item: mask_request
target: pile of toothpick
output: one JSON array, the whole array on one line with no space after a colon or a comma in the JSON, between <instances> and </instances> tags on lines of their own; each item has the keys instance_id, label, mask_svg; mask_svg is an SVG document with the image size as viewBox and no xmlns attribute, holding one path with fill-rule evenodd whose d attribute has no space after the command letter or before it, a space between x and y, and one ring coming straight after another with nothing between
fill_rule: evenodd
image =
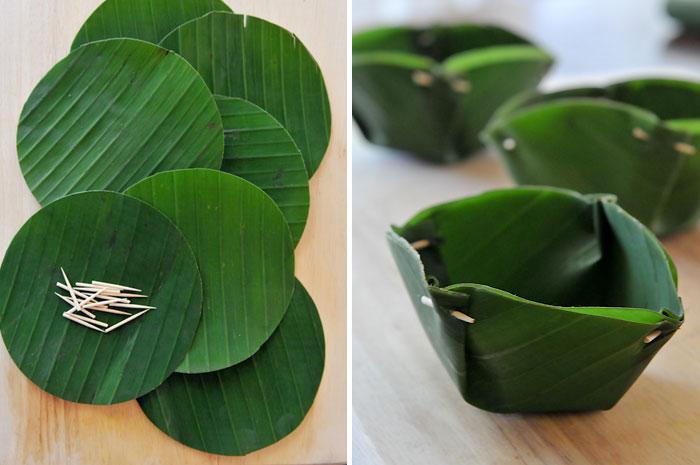
<instances>
[{"instance_id":1,"label":"pile of toothpick","mask_svg":"<svg viewBox=\"0 0 700 465\"><path fill-rule=\"evenodd\" d=\"M62 267L61 272L65 281L55 283L58 287L68 292L68 296L57 293L54 293L71 306L71 309L63 313L63 317L81 325L103 333L108 333L138 318L155 307L133 304L130 299L137 298L144 298L148 296L139 294L142 290L131 287L92 280L91 283L76 282L72 285ZM98 320L96 314L92 312L99 312L128 317L115 324L111 324ZM133 314L123 309L132 309L141 310L137 313Z\"/></svg>"}]
</instances>

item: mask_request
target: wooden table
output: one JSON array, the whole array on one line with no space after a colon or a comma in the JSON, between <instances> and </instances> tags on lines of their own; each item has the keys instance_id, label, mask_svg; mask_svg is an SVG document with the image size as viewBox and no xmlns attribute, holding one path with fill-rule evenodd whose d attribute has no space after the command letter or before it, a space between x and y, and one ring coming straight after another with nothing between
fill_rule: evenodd
<instances>
[{"instance_id":1,"label":"wooden table","mask_svg":"<svg viewBox=\"0 0 700 465\"><path fill-rule=\"evenodd\" d=\"M325 372L318 396L312 410L299 428L277 444L242 458L230 458L205 454L171 440L148 421L135 401L108 407L82 405L63 401L43 392L22 375L12 362L4 347L0 348L0 465L35 464L39 465L176 464L315 464L344 462L346 455L346 237L346 7L344 1L316 0L237 0L228 2L236 12L259 16L277 23L296 33L320 63L329 90L334 122L332 143L323 164L312 180L311 215L305 234L297 250L297 275L309 290L320 310L325 330L327 354ZM3 2L0 23L0 233L0 255L4 253L16 231L38 208L20 173L14 144L16 126L23 103L43 75L68 52L75 32L101 0L23 0Z\"/></svg>"},{"instance_id":2,"label":"wooden table","mask_svg":"<svg viewBox=\"0 0 700 465\"><path fill-rule=\"evenodd\" d=\"M466 464L473 465L675 465L700 463L700 323L695 314L700 305L700 228L664 241L679 268L680 292L686 307L686 321L680 332L665 346L618 405L610 411L563 415L501 415L484 412L464 403L438 359L418 321L383 236L391 223L401 224L424 207L491 189L513 185L495 155L485 153L450 167L430 165L394 151L368 146L356 132L353 139L353 456L354 465ZM392 18L424 22L447 16L453 21L470 16L513 25L563 57L546 85L555 87L565 81L587 81L581 75L603 81L635 71L667 71L700 77L700 54L684 51L682 40L667 48L676 33L673 24L661 16L660 2L654 0L603 2L577 1L491 1L461 7L457 1L383 3L377 0L356 0L355 30L366 24L388 22ZM377 18L356 4L373 3L375 12L393 15Z\"/></svg>"}]
</instances>

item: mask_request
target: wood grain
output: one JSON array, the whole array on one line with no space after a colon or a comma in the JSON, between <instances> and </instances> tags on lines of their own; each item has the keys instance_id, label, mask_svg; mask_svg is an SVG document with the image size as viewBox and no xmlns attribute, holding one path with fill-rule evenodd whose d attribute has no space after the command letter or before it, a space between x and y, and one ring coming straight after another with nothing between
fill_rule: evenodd
<instances>
[{"instance_id":1,"label":"wood grain","mask_svg":"<svg viewBox=\"0 0 700 465\"><path fill-rule=\"evenodd\" d=\"M176 463L186 465L213 464L319 464L344 462L346 455L346 229L346 7L344 1L314 0L237 0L228 2L236 12L255 15L275 22L295 32L315 56L323 71L329 91L333 115L333 130L331 144L323 163L311 182L311 211L308 225L297 251L297 276L306 286L319 308L326 336L327 358L324 376L317 399L309 415L295 432L275 445L242 458L213 456L190 449L168 438L149 422L134 402L108 407L87 406L66 402L46 394L21 375L2 346L0 353L0 464L76 465L147 464ZM68 52L75 33L101 0L24 0L20 2L3 2L3 13L0 22L0 126L0 255L4 252L18 229L38 207L20 173L15 148L16 126L23 103L43 75Z\"/></svg>"},{"instance_id":2,"label":"wood grain","mask_svg":"<svg viewBox=\"0 0 700 465\"><path fill-rule=\"evenodd\" d=\"M700 456L700 356L700 324L696 314L700 305L700 227L664 241L679 268L680 291L686 310L686 322L676 336L665 346L617 406L608 411L571 415L501 415L484 412L465 403L440 363L420 326L383 236L390 224L400 224L430 205L513 184L495 156L484 154L450 167L430 165L398 152L367 145L356 132L353 138L353 464L357 465L467 464L474 465L620 465L695 464ZM662 0L619 0L590 8L591 2L574 0L569 2L502 0L464 1L451 0L419 1L354 0L355 30L378 23L452 21L474 18L514 26L559 56L557 68L545 85L555 87L567 83L604 82L632 74L675 74L700 77L698 55L674 40L674 26L663 14ZM624 20L629 8L636 8L635 21Z\"/></svg>"}]
</instances>

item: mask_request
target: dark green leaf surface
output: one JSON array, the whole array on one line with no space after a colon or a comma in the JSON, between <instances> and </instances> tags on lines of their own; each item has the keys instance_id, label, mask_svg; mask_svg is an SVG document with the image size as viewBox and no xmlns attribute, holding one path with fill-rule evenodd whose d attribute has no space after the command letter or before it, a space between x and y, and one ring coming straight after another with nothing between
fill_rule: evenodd
<instances>
[{"instance_id":1,"label":"dark green leaf surface","mask_svg":"<svg viewBox=\"0 0 700 465\"><path fill-rule=\"evenodd\" d=\"M478 135L498 107L511 96L536 86L552 64L551 57L522 38L499 28L488 26L464 25L426 29L385 28L357 34L353 39L353 116L365 135L371 142L407 151L436 162L447 162L466 157L481 147Z\"/></svg>"},{"instance_id":2,"label":"dark green leaf surface","mask_svg":"<svg viewBox=\"0 0 700 465\"><path fill-rule=\"evenodd\" d=\"M214 98L201 78L181 57L155 45L132 39L114 39L88 44L78 49L56 65L35 88L23 109L17 135L17 147L21 170L34 196L42 205L74 192L100 189L122 191L132 184L156 172L179 168L197 167L220 168L223 154L223 133L220 116Z\"/></svg>"},{"instance_id":3,"label":"dark green leaf surface","mask_svg":"<svg viewBox=\"0 0 700 465\"><path fill-rule=\"evenodd\" d=\"M670 15L681 22L686 27L696 32L700 30L700 3L696 0L667 0L667 8Z\"/></svg>"},{"instance_id":4,"label":"dark green leaf surface","mask_svg":"<svg viewBox=\"0 0 700 465\"><path fill-rule=\"evenodd\" d=\"M290 132L303 155L309 174L313 175L321 162L329 143L331 122L329 102L322 74L315 60L295 35L276 25L255 17L225 13L213 13L180 26L163 40L162 45L175 51L189 61L200 73L214 94L243 98L259 106L271 114Z\"/></svg>"},{"instance_id":5,"label":"dark green leaf surface","mask_svg":"<svg viewBox=\"0 0 700 465\"><path fill-rule=\"evenodd\" d=\"M155 207L171 219L183 233L195 251L204 286L204 300L202 318L191 349L177 371L188 373L199 373L223 369L245 360L257 351L279 325L289 304L294 287L294 249L289 228L282 213L273 200L257 187L241 178L218 171L202 169L192 169L162 173L146 179L127 190L127 194L138 198Z\"/></svg>"},{"instance_id":6,"label":"dark green leaf surface","mask_svg":"<svg viewBox=\"0 0 700 465\"><path fill-rule=\"evenodd\" d=\"M223 123L225 138L224 160L222 170L246 179L262 189L275 201L282 211L289 224L295 244L300 240L306 224L309 208L309 196L308 175L302 155L288 131L271 115L256 105L243 99L216 96Z\"/></svg>"},{"instance_id":7,"label":"dark green leaf surface","mask_svg":"<svg viewBox=\"0 0 700 465\"><path fill-rule=\"evenodd\" d=\"M683 311L676 290L672 265L660 244L647 229L616 205L610 196L585 196L549 188L519 188L488 193L428 209L388 235L391 249L422 324L442 362L467 402L487 410L499 412L547 412L604 409L612 407L632 384L656 352L666 343L683 321ZM471 325L451 315L456 310L477 320ZM416 252L409 243L427 239L431 245ZM648 345L643 339L657 329L662 334Z\"/></svg>"},{"instance_id":8,"label":"dark green leaf surface","mask_svg":"<svg viewBox=\"0 0 700 465\"><path fill-rule=\"evenodd\" d=\"M278 441L295 429L301 422L312 405L320 383L324 365L325 349L323 330L315 305L301 284L297 282L290 307L279 327L264 346L248 360L225 370L199 375L175 374L156 390L139 399L140 406L151 421L169 436L191 447L212 453L231 455L243 455Z\"/></svg>"},{"instance_id":9,"label":"dark green leaf surface","mask_svg":"<svg viewBox=\"0 0 700 465\"><path fill-rule=\"evenodd\" d=\"M73 43L72 50L86 43L111 38L133 38L155 43L160 42L167 34L180 25L212 11L232 11L222 0L106 0L97 8L82 26Z\"/></svg>"},{"instance_id":10,"label":"dark green leaf surface","mask_svg":"<svg viewBox=\"0 0 700 465\"><path fill-rule=\"evenodd\" d=\"M494 149L500 152L515 180L521 184L548 185L576 190L584 193L609 192L616 195L624 208L658 234L667 234L692 226L700 216L700 158L686 152L700 150L700 132L697 127L700 116L700 85L688 82L664 80L640 80L620 83L606 88L573 89L551 94L520 97L501 110L485 132L484 137Z\"/></svg>"},{"instance_id":11,"label":"dark green leaf surface","mask_svg":"<svg viewBox=\"0 0 700 465\"><path fill-rule=\"evenodd\" d=\"M182 234L165 216L143 202L117 193L89 192L69 196L48 205L32 217L21 229L10 245L0 271L0 332L14 362L26 376L41 388L54 395L70 401L97 404L111 404L133 399L150 391L162 383L182 361L193 340L202 310L202 285L194 254ZM149 298L142 302L157 308L109 333L100 333L67 320L61 314L71 308L56 296L56 282L63 282L60 266L64 268L71 281L99 280L140 288ZM101 320L113 324L123 319L95 312Z\"/></svg>"}]
</instances>

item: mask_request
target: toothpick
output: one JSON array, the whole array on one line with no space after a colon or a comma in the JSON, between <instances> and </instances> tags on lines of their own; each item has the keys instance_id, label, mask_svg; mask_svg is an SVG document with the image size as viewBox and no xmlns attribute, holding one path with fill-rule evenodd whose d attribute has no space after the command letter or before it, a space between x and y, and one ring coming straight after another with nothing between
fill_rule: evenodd
<instances>
[{"instance_id":1,"label":"toothpick","mask_svg":"<svg viewBox=\"0 0 700 465\"><path fill-rule=\"evenodd\" d=\"M65 272L63 268L61 267L60 269L62 274L65 281L65 283L71 296L76 305L78 304L77 299L75 293Z\"/></svg>"},{"instance_id":2,"label":"toothpick","mask_svg":"<svg viewBox=\"0 0 700 465\"><path fill-rule=\"evenodd\" d=\"M123 320L116 324L111 326L107 329L106 328L105 332L108 333L129 322L137 318L150 310L151 309L146 309L130 317Z\"/></svg>"},{"instance_id":3,"label":"toothpick","mask_svg":"<svg viewBox=\"0 0 700 465\"><path fill-rule=\"evenodd\" d=\"M646 131L639 127L635 127L633 130L633 136L638 139L644 141L649 141L650 137L649 133L646 132Z\"/></svg>"},{"instance_id":4,"label":"toothpick","mask_svg":"<svg viewBox=\"0 0 700 465\"><path fill-rule=\"evenodd\" d=\"M661 331L659 330L655 330L647 335L644 339L644 343L646 344L650 343L656 339L661 333Z\"/></svg>"},{"instance_id":5,"label":"toothpick","mask_svg":"<svg viewBox=\"0 0 700 465\"><path fill-rule=\"evenodd\" d=\"M122 301L122 299L108 299L110 300L106 300L90 304L84 305L84 308L102 307L116 303L118 303Z\"/></svg>"},{"instance_id":6,"label":"toothpick","mask_svg":"<svg viewBox=\"0 0 700 465\"><path fill-rule=\"evenodd\" d=\"M422 87L428 87L432 85L434 80L433 76L429 73L425 71L419 70L415 70L412 75L412 79L415 84Z\"/></svg>"},{"instance_id":7,"label":"toothpick","mask_svg":"<svg viewBox=\"0 0 700 465\"><path fill-rule=\"evenodd\" d=\"M465 322L471 324L475 323L475 319L465 314L455 310L453 310L452 312L451 310L451 315L455 318Z\"/></svg>"},{"instance_id":8,"label":"toothpick","mask_svg":"<svg viewBox=\"0 0 700 465\"><path fill-rule=\"evenodd\" d=\"M156 307L141 305L134 304L118 303L114 303L110 304L112 307L127 308L142 309L156 309Z\"/></svg>"},{"instance_id":9,"label":"toothpick","mask_svg":"<svg viewBox=\"0 0 700 465\"><path fill-rule=\"evenodd\" d=\"M102 292L101 293L102 296L112 297L135 298L144 298L148 297L147 295L137 294L133 294L121 293L120 291L112 290L108 290L108 288L99 288ZM82 291L87 292L93 292L99 289L94 287L74 287L74 290Z\"/></svg>"},{"instance_id":10,"label":"toothpick","mask_svg":"<svg viewBox=\"0 0 700 465\"><path fill-rule=\"evenodd\" d=\"M82 320L75 315L65 312L62 316L72 321L82 325L100 332L104 332L106 331L102 329L87 322Z\"/></svg>"},{"instance_id":11,"label":"toothpick","mask_svg":"<svg viewBox=\"0 0 700 465\"><path fill-rule=\"evenodd\" d=\"M141 291L143 290L130 287L104 282L96 281L92 280L92 285L97 285L110 288L117 289L126 290L136 292L143 292Z\"/></svg>"},{"instance_id":12,"label":"toothpick","mask_svg":"<svg viewBox=\"0 0 700 465\"><path fill-rule=\"evenodd\" d=\"M99 290L87 298L85 298L81 303L80 301L80 306L83 307L88 303L92 301L99 296L102 291L103 290Z\"/></svg>"},{"instance_id":13,"label":"toothpick","mask_svg":"<svg viewBox=\"0 0 700 465\"><path fill-rule=\"evenodd\" d=\"M92 318L97 318L94 314L87 310L81 307L69 298L65 296L55 293L55 295L56 295L62 299L70 305L71 305L74 310L80 311Z\"/></svg>"},{"instance_id":14,"label":"toothpick","mask_svg":"<svg viewBox=\"0 0 700 465\"><path fill-rule=\"evenodd\" d=\"M426 239L422 239L411 243L412 248L417 251L421 250L430 246L431 245L430 241Z\"/></svg>"},{"instance_id":15,"label":"toothpick","mask_svg":"<svg viewBox=\"0 0 700 465\"><path fill-rule=\"evenodd\" d=\"M696 154L696 149L694 145L682 142L678 142L672 147L678 152L685 155L689 155L691 156Z\"/></svg>"},{"instance_id":16,"label":"toothpick","mask_svg":"<svg viewBox=\"0 0 700 465\"><path fill-rule=\"evenodd\" d=\"M84 321L100 326L105 327L105 328L109 326L108 324L101 321L95 319L91 319L87 317L73 313L69 312L64 312L71 315Z\"/></svg>"},{"instance_id":17,"label":"toothpick","mask_svg":"<svg viewBox=\"0 0 700 465\"><path fill-rule=\"evenodd\" d=\"M105 307L93 307L95 308L91 308L91 310L99 312L108 313L113 314L129 316L133 314L128 312L117 310L112 309Z\"/></svg>"}]
</instances>

